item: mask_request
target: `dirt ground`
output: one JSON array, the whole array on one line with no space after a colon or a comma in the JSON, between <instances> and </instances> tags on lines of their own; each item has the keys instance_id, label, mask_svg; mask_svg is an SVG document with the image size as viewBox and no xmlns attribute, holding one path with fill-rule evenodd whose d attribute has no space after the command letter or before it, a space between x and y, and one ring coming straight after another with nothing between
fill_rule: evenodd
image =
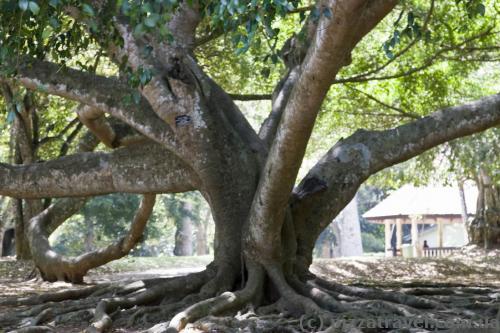
<instances>
[{"instance_id":1,"label":"dirt ground","mask_svg":"<svg viewBox=\"0 0 500 333\"><path fill-rule=\"evenodd\" d=\"M486 252L475 247L467 247L458 252L446 258L409 258L359 257L332 259L316 259L312 269L314 273L326 278L349 284L361 284L387 286L401 284L422 283L437 284L461 284L469 286L500 286L500 250L493 250Z\"/></svg>"},{"instance_id":2,"label":"dirt ground","mask_svg":"<svg viewBox=\"0 0 500 333\"><path fill-rule=\"evenodd\" d=\"M484 251L474 247L469 247L446 258L386 258L378 256L371 256L333 259L316 259L312 268L313 272L319 276L328 280L353 286L367 286L381 288L409 288L414 286L451 287L488 287L500 290L500 250ZM86 284L90 285L111 282L120 282L141 280L151 278L176 276L203 270L212 258L208 257L173 258L126 258L109 264L91 272L86 279ZM42 282L37 279L29 278L33 273L33 265L29 262L19 262L11 258L0 258L0 301L8 297L25 297L43 292L86 287L61 282L55 283ZM13 309L0 305L0 315ZM125 332L119 330L115 332Z\"/></svg>"}]
</instances>

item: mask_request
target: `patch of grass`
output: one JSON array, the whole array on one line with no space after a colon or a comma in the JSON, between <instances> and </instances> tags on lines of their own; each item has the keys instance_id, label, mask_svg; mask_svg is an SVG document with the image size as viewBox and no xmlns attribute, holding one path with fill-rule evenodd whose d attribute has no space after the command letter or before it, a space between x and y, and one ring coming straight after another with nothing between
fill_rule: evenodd
<instances>
[{"instance_id":1,"label":"patch of grass","mask_svg":"<svg viewBox=\"0 0 500 333\"><path fill-rule=\"evenodd\" d=\"M114 261L96 269L95 273L106 272L126 272L135 271L139 272L154 269L169 269L190 268L208 265L213 259L211 255L205 256L191 256L179 257L171 256L149 257L134 257L130 256Z\"/></svg>"}]
</instances>

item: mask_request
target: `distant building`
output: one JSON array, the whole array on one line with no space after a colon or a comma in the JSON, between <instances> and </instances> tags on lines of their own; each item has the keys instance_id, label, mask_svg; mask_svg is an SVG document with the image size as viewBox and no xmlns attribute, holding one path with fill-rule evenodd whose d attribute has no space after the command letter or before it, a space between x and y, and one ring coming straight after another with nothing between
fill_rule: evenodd
<instances>
[{"instance_id":1,"label":"distant building","mask_svg":"<svg viewBox=\"0 0 500 333\"><path fill-rule=\"evenodd\" d=\"M403 254L403 243L411 244L413 256L422 256L424 239L433 252L423 254L438 254L451 248L463 246L468 243L468 238L465 220L470 216L474 215L476 207L477 189L473 188L465 188L464 197L462 201L459 189L451 187L414 187L410 185L405 185L391 194L384 200L363 215L370 223L385 224L385 242L386 256L391 256L395 253L399 255ZM404 238L403 228L405 224L411 225L411 232ZM395 242L391 241L395 232Z\"/></svg>"}]
</instances>

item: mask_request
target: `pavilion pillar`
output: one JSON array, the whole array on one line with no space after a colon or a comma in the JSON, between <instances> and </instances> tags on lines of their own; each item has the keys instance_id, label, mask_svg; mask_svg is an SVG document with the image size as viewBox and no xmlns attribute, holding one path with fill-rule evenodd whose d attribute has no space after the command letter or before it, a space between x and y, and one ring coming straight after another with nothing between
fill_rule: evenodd
<instances>
[{"instance_id":1,"label":"pavilion pillar","mask_svg":"<svg viewBox=\"0 0 500 333\"><path fill-rule=\"evenodd\" d=\"M388 219L384 220L385 232L385 256L387 257L391 257L392 255L391 243L392 235L391 225L390 220L386 220Z\"/></svg>"},{"instance_id":2,"label":"pavilion pillar","mask_svg":"<svg viewBox=\"0 0 500 333\"><path fill-rule=\"evenodd\" d=\"M403 236L402 225L402 221L401 219L397 219L396 222L396 249L401 252L400 253L402 256L402 240Z\"/></svg>"},{"instance_id":3,"label":"pavilion pillar","mask_svg":"<svg viewBox=\"0 0 500 333\"><path fill-rule=\"evenodd\" d=\"M443 247L443 221L440 219L439 218L437 222L438 226L438 247Z\"/></svg>"},{"instance_id":4,"label":"pavilion pillar","mask_svg":"<svg viewBox=\"0 0 500 333\"><path fill-rule=\"evenodd\" d=\"M417 218L413 217L411 219L411 236L413 252L413 256L416 257L420 257L420 252L418 234L418 222Z\"/></svg>"}]
</instances>

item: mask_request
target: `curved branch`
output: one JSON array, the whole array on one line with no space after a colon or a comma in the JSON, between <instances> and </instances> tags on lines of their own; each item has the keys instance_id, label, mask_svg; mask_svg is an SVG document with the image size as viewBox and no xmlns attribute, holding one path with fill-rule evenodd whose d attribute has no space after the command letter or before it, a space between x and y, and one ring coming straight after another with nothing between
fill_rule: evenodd
<instances>
[{"instance_id":1,"label":"curved branch","mask_svg":"<svg viewBox=\"0 0 500 333\"><path fill-rule=\"evenodd\" d=\"M87 106L81 106L77 111L78 117L83 124L105 145L110 148L114 148L117 146L116 139L116 134L113 129L106 121L103 111Z\"/></svg>"},{"instance_id":2,"label":"curved branch","mask_svg":"<svg viewBox=\"0 0 500 333\"><path fill-rule=\"evenodd\" d=\"M333 18L322 17L319 21L314 40L309 48L305 59L300 66L300 72L283 112L275 139L272 144L264 170L253 201L249 220L250 228L250 235L247 240L250 249L260 248L258 254L248 254L260 256L261 263L277 260L281 249L277 246L287 203L300 167L310 135L323 100L339 70L350 62L351 52L358 42L393 9L397 1L392 0L358 1L328 1L324 4L330 7L334 13Z\"/></svg>"},{"instance_id":3,"label":"curved branch","mask_svg":"<svg viewBox=\"0 0 500 333\"><path fill-rule=\"evenodd\" d=\"M103 144L110 148L115 148L123 146L127 146L131 144L145 141L147 139L136 132L130 127L115 119L107 119L103 111L87 106L81 106L77 111L78 118Z\"/></svg>"},{"instance_id":4,"label":"curved branch","mask_svg":"<svg viewBox=\"0 0 500 333\"><path fill-rule=\"evenodd\" d=\"M77 257L71 258L67 258L60 255L51 248L43 228L44 221L52 219L51 215L55 213L50 207L38 215L31 219L28 230L28 238L37 267L41 272L43 279L49 281L70 281L74 283L82 283L84 274L89 270L120 258L128 254L141 238L145 227L150 216L155 202L155 195L150 194L146 194L143 198L134 218L131 226L126 236L105 248L83 254Z\"/></svg>"},{"instance_id":5,"label":"curved branch","mask_svg":"<svg viewBox=\"0 0 500 333\"><path fill-rule=\"evenodd\" d=\"M101 131L87 131L81 138L78 143L77 150L78 153L93 151L99 143L99 139L103 142L103 138L98 138L99 135L109 139L109 134L112 133L113 137L112 142L118 146L126 146L130 142L136 142L135 135L130 133L131 129L125 125L116 121L110 123L106 120L102 120L106 123L104 135ZM49 207L52 211L51 218L45 219L45 224L43 227L48 236L70 217L81 209L87 201L89 197L72 197L59 199ZM67 140L61 148L59 157L65 156L69 146L69 141L73 140L77 133L79 126L77 129L71 133ZM89 122L87 111L88 107L81 105L78 111L82 111L83 115L79 115ZM121 125L127 127L123 130ZM84 125L79 122L80 127ZM90 120L91 125L94 123ZM96 133L95 136L92 132Z\"/></svg>"},{"instance_id":6,"label":"curved branch","mask_svg":"<svg viewBox=\"0 0 500 333\"><path fill-rule=\"evenodd\" d=\"M229 95L233 100L246 101L254 101L267 100L271 100L273 95L269 94L229 94Z\"/></svg>"},{"instance_id":7,"label":"curved branch","mask_svg":"<svg viewBox=\"0 0 500 333\"><path fill-rule=\"evenodd\" d=\"M28 165L16 166L4 164L0 164L0 194L14 197L29 198L87 196L105 194L117 192L140 193L151 193L182 192L196 189L199 184L199 180L192 170L170 152L161 146L155 143L148 142L117 149L110 153L81 153L60 158L56 160Z\"/></svg>"},{"instance_id":8,"label":"curved branch","mask_svg":"<svg viewBox=\"0 0 500 333\"><path fill-rule=\"evenodd\" d=\"M74 197L70 198L65 198L57 200L57 201L48 207L55 212L51 213L51 218L46 219L44 227L47 237L63 223L82 208L87 201L88 197ZM99 143L98 138L88 131L80 138L77 147L77 152L81 153L84 152L93 152ZM60 157L65 156L69 146L66 141L62 147L60 153ZM84 125L79 122L80 127Z\"/></svg>"},{"instance_id":9,"label":"curved branch","mask_svg":"<svg viewBox=\"0 0 500 333\"><path fill-rule=\"evenodd\" d=\"M128 102L125 97L133 94L134 90L115 78L111 78L60 66L50 62L31 59L24 59L17 67L17 75L11 79L27 88L62 97L85 104L89 106L103 111L124 122L151 139L173 149L176 144L172 131L168 125L161 121L145 99L141 99L139 103Z\"/></svg>"},{"instance_id":10,"label":"curved branch","mask_svg":"<svg viewBox=\"0 0 500 333\"><path fill-rule=\"evenodd\" d=\"M280 52L281 56L287 68L287 72L276 86L272 94L272 106L270 114L261 125L259 132L259 136L262 140L267 148L269 148L276 135L278 126L291 95L292 91L300 76L301 71L300 66L303 63L312 40L314 40L318 22L310 16L309 16L298 34L291 37L286 41Z\"/></svg>"},{"instance_id":11,"label":"curved branch","mask_svg":"<svg viewBox=\"0 0 500 333\"><path fill-rule=\"evenodd\" d=\"M322 158L310 171L294 191L292 206L298 237L298 252L308 264L311 260L308 254L319 234L354 196L360 185L371 175L385 168L407 160L445 142L482 131L500 124L500 93L473 102L440 110L420 119L392 129L381 131L371 131L359 130L345 140L341 140L325 154Z\"/></svg>"},{"instance_id":12,"label":"curved branch","mask_svg":"<svg viewBox=\"0 0 500 333\"><path fill-rule=\"evenodd\" d=\"M285 108L294 86L299 78L299 67L290 69L289 73L285 76L275 90L273 95L272 108L270 113L261 126L259 132L259 136L267 147L269 148L276 135L277 129Z\"/></svg>"}]
</instances>

